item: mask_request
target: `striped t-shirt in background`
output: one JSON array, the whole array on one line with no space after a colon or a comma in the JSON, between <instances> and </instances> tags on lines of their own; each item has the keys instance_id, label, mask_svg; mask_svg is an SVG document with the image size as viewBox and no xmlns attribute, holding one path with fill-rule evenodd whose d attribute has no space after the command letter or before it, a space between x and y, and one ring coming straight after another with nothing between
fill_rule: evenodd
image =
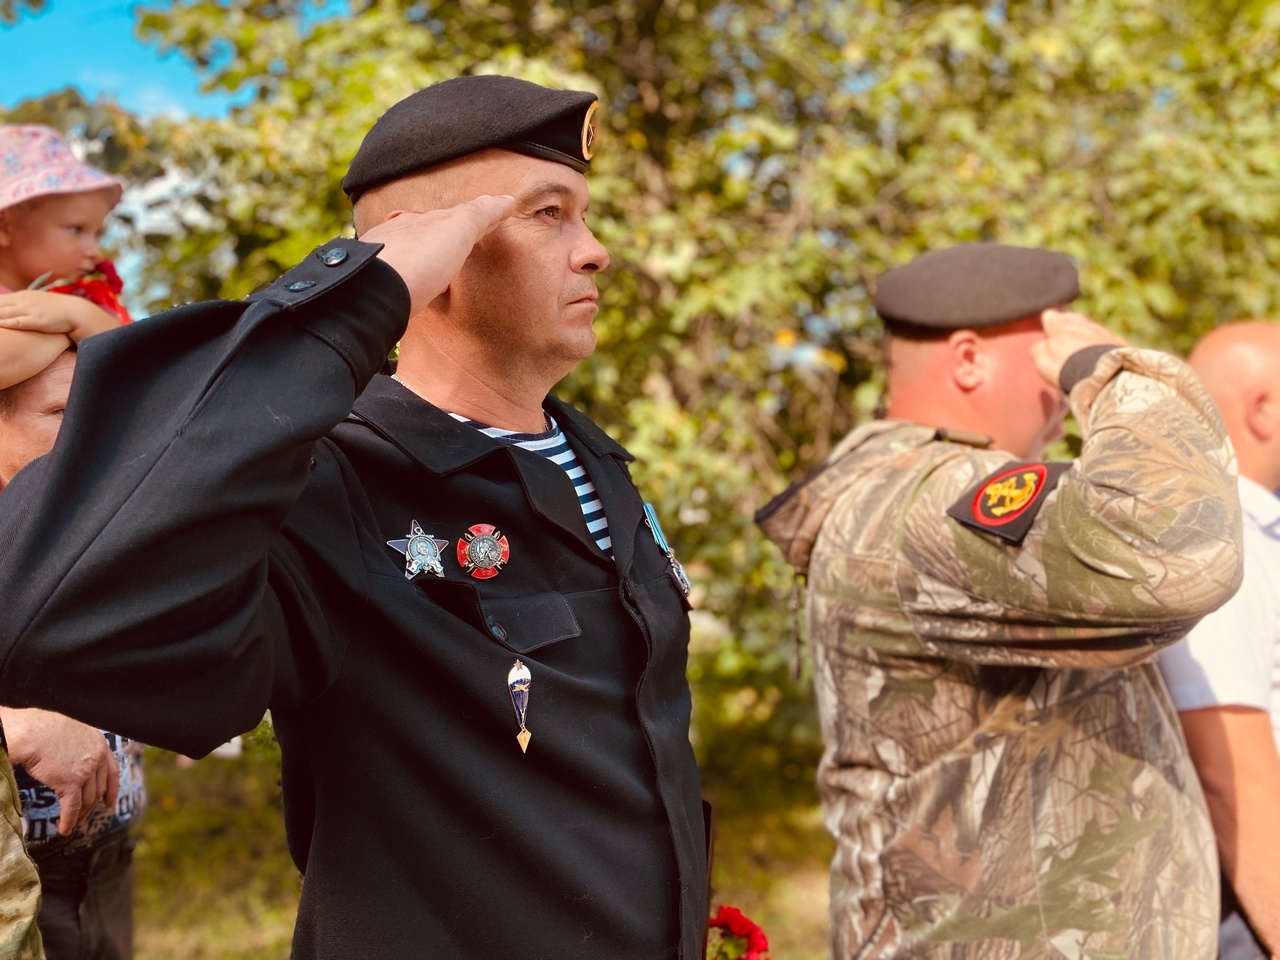
<instances>
[{"instance_id":1,"label":"striped t-shirt in background","mask_svg":"<svg viewBox=\"0 0 1280 960\"><path fill-rule=\"evenodd\" d=\"M545 457L563 468L574 486L587 528L598 547L607 555L612 557L612 544L604 509L594 485L579 462L557 422L547 413L547 419L551 429L542 433L522 433L484 425L452 412L453 418L474 428L487 436Z\"/></svg>"}]
</instances>

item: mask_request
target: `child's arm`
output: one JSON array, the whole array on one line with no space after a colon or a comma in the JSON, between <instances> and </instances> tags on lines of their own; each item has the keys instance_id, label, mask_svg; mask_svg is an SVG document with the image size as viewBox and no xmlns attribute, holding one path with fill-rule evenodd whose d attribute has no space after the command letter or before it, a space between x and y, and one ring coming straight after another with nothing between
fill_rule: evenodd
<instances>
[{"instance_id":1,"label":"child's arm","mask_svg":"<svg viewBox=\"0 0 1280 960\"><path fill-rule=\"evenodd\" d=\"M58 356L72 345L72 341L65 334L50 334L31 331L0 328L0 389L4 389L26 380L48 367Z\"/></svg>"},{"instance_id":2,"label":"child's arm","mask_svg":"<svg viewBox=\"0 0 1280 960\"><path fill-rule=\"evenodd\" d=\"M86 337L119 326L116 318L85 298L73 295L29 290L0 294L0 327L12 330L37 331L42 333L65 334L77 343Z\"/></svg>"}]
</instances>

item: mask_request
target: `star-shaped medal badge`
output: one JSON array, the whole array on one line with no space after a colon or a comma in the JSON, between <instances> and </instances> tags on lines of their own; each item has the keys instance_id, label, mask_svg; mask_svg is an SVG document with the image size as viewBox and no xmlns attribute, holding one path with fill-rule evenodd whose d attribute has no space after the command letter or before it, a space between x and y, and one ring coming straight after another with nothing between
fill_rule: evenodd
<instances>
[{"instance_id":1,"label":"star-shaped medal badge","mask_svg":"<svg viewBox=\"0 0 1280 960\"><path fill-rule=\"evenodd\" d=\"M412 520L409 536L402 539L387 541L387 546L405 557L405 578L411 580L421 573L429 572L439 577L444 577L441 551L450 541L435 538L424 532L417 520Z\"/></svg>"}]
</instances>

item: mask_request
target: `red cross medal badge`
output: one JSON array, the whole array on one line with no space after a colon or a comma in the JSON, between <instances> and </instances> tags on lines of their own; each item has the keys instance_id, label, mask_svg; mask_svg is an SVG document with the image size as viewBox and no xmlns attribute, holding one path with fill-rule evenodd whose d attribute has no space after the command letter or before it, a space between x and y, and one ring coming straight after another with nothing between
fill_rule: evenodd
<instances>
[{"instance_id":1,"label":"red cross medal badge","mask_svg":"<svg viewBox=\"0 0 1280 960\"><path fill-rule=\"evenodd\" d=\"M467 530L457 544L457 557L460 564L473 578L486 579L495 577L509 559L510 549L507 538L493 526L488 524L474 524Z\"/></svg>"}]
</instances>

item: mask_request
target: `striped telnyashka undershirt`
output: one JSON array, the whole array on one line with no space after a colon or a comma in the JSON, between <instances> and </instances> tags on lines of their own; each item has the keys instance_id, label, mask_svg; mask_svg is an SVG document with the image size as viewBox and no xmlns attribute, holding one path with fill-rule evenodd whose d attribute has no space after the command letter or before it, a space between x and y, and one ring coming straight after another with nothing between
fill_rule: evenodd
<instances>
[{"instance_id":1,"label":"striped telnyashka undershirt","mask_svg":"<svg viewBox=\"0 0 1280 960\"><path fill-rule=\"evenodd\" d=\"M453 418L474 428L487 436L543 456L564 469L574 486L588 531L601 551L612 558L612 544L604 509L594 485L577 459L562 430L551 415L546 414L550 429L541 433L522 433L484 425L455 413L450 413Z\"/></svg>"}]
</instances>

